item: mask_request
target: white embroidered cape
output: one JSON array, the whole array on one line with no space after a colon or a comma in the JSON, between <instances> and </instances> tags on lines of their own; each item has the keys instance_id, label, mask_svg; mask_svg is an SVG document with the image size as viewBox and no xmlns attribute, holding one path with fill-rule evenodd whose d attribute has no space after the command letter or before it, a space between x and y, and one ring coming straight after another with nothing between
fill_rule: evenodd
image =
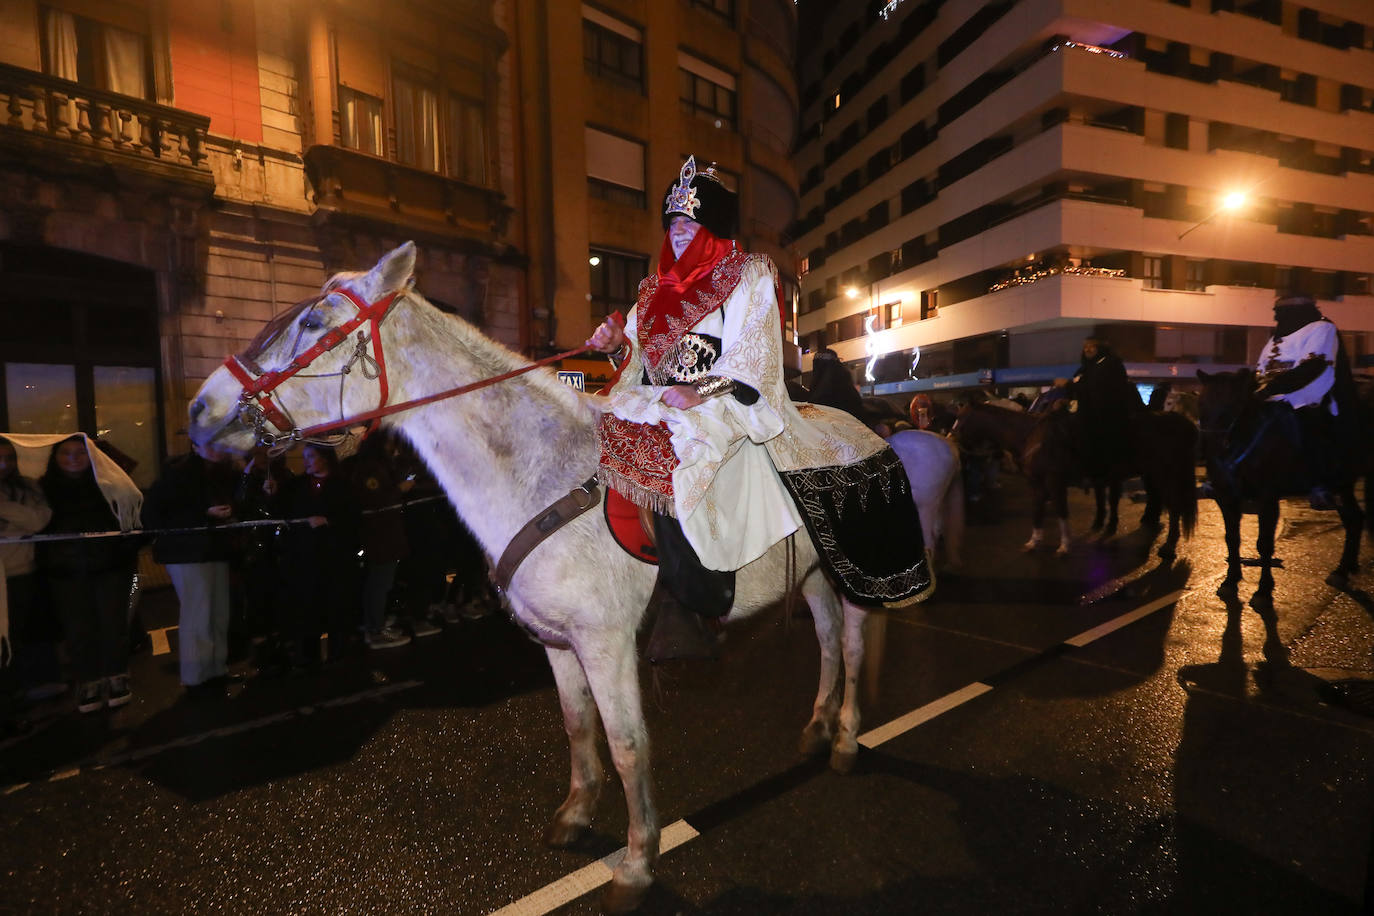
<instances>
[{"instance_id":1,"label":"white embroidered cape","mask_svg":"<svg viewBox=\"0 0 1374 916\"><path fill-rule=\"evenodd\" d=\"M723 308L720 355L708 374L729 377L758 391L759 400L746 406L727 393L688 410L673 409L662 402L663 387L641 385L643 369L636 341L636 312L631 310L625 331L633 349L620 379L603 406L623 420L648 424L666 422L679 464L673 474L675 513L704 566L718 570L739 569L797 530L803 521L778 472L853 464L882 450L885 441L844 412L813 405L795 405L786 394L781 357L781 328L776 295L776 268L765 255L751 255Z\"/></svg>"}]
</instances>

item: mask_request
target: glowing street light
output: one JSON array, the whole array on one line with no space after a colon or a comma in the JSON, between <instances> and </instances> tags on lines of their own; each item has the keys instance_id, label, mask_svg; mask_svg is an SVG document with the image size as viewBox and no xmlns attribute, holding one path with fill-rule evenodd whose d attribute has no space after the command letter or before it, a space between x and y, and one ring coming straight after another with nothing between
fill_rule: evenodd
<instances>
[{"instance_id":1,"label":"glowing street light","mask_svg":"<svg viewBox=\"0 0 1374 916\"><path fill-rule=\"evenodd\" d=\"M1249 202L1249 191L1236 189L1226 193L1221 197L1216 208L1204 218L1190 227L1178 236L1180 240L1197 228L1223 213L1234 213L1244 208Z\"/></svg>"},{"instance_id":2,"label":"glowing street light","mask_svg":"<svg viewBox=\"0 0 1374 916\"><path fill-rule=\"evenodd\" d=\"M860 293L859 289L854 286L850 286L845 289L845 294L848 299L853 300L857 299L859 297Z\"/></svg>"},{"instance_id":3,"label":"glowing street light","mask_svg":"<svg viewBox=\"0 0 1374 916\"><path fill-rule=\"evenodd\" d=\"M594 267L598 266L601 262L601 258L598 256L592 255L594 256L589 257L589 262L590 266Z\"/></svg>"}]
</instances>

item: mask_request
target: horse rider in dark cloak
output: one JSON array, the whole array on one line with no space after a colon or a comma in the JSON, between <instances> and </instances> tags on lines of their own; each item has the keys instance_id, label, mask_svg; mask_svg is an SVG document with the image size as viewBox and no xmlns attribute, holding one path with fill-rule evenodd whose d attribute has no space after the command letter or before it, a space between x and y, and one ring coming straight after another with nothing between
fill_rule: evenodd
<instances>
[{"instance_id":1,"label":"horse rider in dark cloak","mask_svg":"<svg viewBox=\"0 0 1374 916\"><path fill-rule=\"evenodd\" d=\"M600 427L600 481L652 515L661 586L654 601L655 621L648 650L651 659L708 655L714 645L700 619L725 616L734 602L734 572L803 527L834 553L823 557L838 587L856 604L902 606L923 599L933 587L923 549L910 544L915 510L900 462L882 440L840 412L791 402L782 374L781 298L776 269L768 257L743 251L734 240L739 220L738 197L724 186L712 167L699 171L690 156L662 198L664 238L656 270L641 283L636 304L624 325L607 318L587 342L618 364L618 379L609 390Z\"/></svg>"},{"instance_id":2,"label":"horse rider in dark cloak","mask_svg":"<svg viewBox=\"0 0 1374 916\"><path fill-rule=\"evenodd\" d=\"M1095 337L1087 337L1083 344L1080 368L1070 384L1071 396L1078 402L1076 411L1080 425L1079 434L1084 473L1092 480L1106 479L1113 467L1127 461L1129 449L1128 437L1131 414L1143 407L1138 392L1129 381L1123 362L1112 350L1109 342Z\"/></svg>"},{"instance_id":3,"label":"horse rider in dark cloak","mask_svg":"<svg viewBox=\"0 0 1374 916\"><path fill-rule=\"evenodd\" d=\"M1274 302L1275 330L1261 351L1257 366L1257 398L1291 413L1299 436L1298 450L1307 466L1312 508L1337 509L1333 487L1343 478L1343 461L1354 449L1356 416L1354 380L1335 325L1321 314L1312 297L1300 292L1282 292Z\"/></svg>"}]
</instances>

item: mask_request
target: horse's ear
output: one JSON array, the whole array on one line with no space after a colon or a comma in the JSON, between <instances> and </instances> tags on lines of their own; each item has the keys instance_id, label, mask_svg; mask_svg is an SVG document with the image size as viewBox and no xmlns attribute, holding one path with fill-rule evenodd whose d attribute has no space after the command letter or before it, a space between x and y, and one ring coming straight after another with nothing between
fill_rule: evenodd
<instances>
[{"instance_id":1,"label":"horse's ear","mask_svg":"<svg viewBox=\"0 0 1374 916\"><path fill-rule=\"evenodd\" d=\"M370 273L375 283L374 289L381 293L401 288L409 284L413 277L416 258L416 247L412 241L408 241L382 257Z\"/></svg>"}]
</instances>

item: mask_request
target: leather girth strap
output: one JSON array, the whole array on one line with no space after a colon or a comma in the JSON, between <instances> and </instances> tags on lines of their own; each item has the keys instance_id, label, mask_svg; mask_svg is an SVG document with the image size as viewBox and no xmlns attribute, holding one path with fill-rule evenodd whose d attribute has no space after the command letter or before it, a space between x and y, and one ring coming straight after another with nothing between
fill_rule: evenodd
<instances>
[{"instance_id":1,"label":"leather girth strap","mask_svg":"<svg viewBox=\"0 0 1374 916\"><path fill-rule=\"evenodd\" d=\"M601 495L597 478L593 477L560 498L545 510L534 517L519 530L506 547L492 574L492 580L499 591L505 591L523 559L540 543L577 517L599 504Z\"/></svg>"}]
</instances>

